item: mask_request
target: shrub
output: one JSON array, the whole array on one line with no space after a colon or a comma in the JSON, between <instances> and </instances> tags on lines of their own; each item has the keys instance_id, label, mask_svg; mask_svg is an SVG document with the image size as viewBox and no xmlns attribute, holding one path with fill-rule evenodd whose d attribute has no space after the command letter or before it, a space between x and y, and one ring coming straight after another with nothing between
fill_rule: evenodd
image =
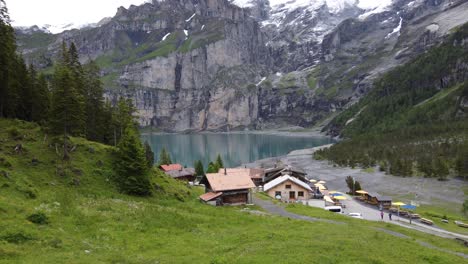
<instances>
[{"instance_id":1,"label":"shrub","mask_svg":"<svg viewBox=\"0 0 468 264\"><path fill-rule=\"evenodd\" d=\"M8 242L8 243L21 244L34 239L31 235L23 233L24 232L19 232L15 233L11 233L4 235L0 237L1 239Z\"/></svg>"},{"instance_id":2,"label":"shrub","mask_svg":"<svg viewBox=\"0 0 468 264\"><path fill-rule=\"evenodd\" d=\"M21 134L19 130L15 127L9 127L7 130L8 135L12 138L16 140L21 139Z\"/></svg>"},{"instance_id":3,"label":"shrub","mask_svg":"<svg viewBox=\"0 0 468 264\"><path fill-rule=\"evenodd\" d=\"M45 225L49 223L49 220L47 216L42 212L37 212L39 213L35 213L28 216L27 219L28 220L33 223L41 225Z\"/></svg>"}]
</instances>

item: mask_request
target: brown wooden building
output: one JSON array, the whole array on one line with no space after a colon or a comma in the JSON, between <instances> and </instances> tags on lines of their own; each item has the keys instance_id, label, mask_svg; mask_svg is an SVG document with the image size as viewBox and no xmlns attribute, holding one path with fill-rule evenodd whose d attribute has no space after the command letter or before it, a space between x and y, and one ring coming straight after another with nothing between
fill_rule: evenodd
<instances>
[{"instance_id":1,"label":"brown wooden building","mask_svg":"<svg viewBox=\"0 0 468 264\"><path fill-rule=\"evenodd\" d=\"M307 174L302 170L296 167L293 167L289 165L285 165L287 166L282 166L266 169L264 175L263 180L263 184L267 184L269 182L274 180L279 177L286 175L296 178L308 184L309 182L306 177Z\"/></svg>"},{"instance_id":2,"label":"brown wooden building","mask_svg":"<svg viewBox=\"0 0 468 264\"><path fill-rule=\"evenodd\" d=\"M175 179L179 180L188 181L194 181L195 179L195 169L193 168L183 168L183 166L179 164L169 164L167 165L163 165L159 166L160 169L168 175Z\"/></svg>"},{"instance_id":3,"label":"brown wooden building","mask_svg":"<svg viewBox=\"0 0 468 264\"><path fill-rule=\"evenodd\" d=\"M251 189L255 187L255 185L247 172L228 173L227 169L220 173L214 173L208 174L202 179L200 183L205 185L205 194L201 195L200 198L204 202L215 205L237 205L251 203Z\"/></svg>"},{"instance_id":4,"label":"brown wooden building","mask_svg":"<svg viewBox=\"0 0 468 264\"><path fill-rule=\"evenodd\" d=\"M386 196L382 196L375 193L367 193L366 195L365 193L365 198L366 202L373 205L382 206L383 209L388 209L391 207L392 199L391 197Z\"/></svg>"},{"instance_id":5,"label":"brown wooden building","mask_svg":"<svg viewBox=\"0 0 468 264\"><path fill-rule=\"evenodd\" d=\"M218 173L223 173L226 169L226 173L230 175L245 174L249 175L249 176L252 180L256 186L258 186L262 185L265 172L265 170L260 168L225 168L227 169L222 168L220 169L219 169Z\"/></svg>"}]
</instances>

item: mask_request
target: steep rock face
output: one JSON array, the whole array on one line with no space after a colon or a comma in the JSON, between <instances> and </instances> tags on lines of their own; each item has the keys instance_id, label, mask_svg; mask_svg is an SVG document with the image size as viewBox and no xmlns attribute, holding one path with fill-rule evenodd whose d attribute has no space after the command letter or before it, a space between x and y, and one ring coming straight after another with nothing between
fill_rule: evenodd
<instances>
[{"instance_id":1,"label":"steep rock face","mask_svg":"<svg viewBox=\"0 0 468 264\"><path fill-rule=\"evenodd\" d=\"M55 36L34 30L18 31L18 45L29 61L43 68L50 68L52 60L62 41L74 41L78 47L84 62L92 58L101 66L107 99L114 101L122 95L132 98L138 110L140 124L172 131L225 130L249 128L258 129L290 125L309 126L316 124L356 101L371 89L373 80L385 71L402 63L440 42L451 29L468 21L468 3L463 0L409 0L381 1L368 7L355 0L154 0L143 5L119 9L113 18L104 20L98 27L67 31ZM36 42L39 33L43 42Z\"/></svg>"}]
</instances>

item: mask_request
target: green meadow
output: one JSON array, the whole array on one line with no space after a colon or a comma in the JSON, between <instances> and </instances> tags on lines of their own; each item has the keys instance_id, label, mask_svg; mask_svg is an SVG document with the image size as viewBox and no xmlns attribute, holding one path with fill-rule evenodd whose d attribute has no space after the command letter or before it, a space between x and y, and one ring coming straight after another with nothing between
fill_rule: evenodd
<instances>
[{"instance_id":1,"label":"green meadow","mask_svg":"<svg viewBox=\"0 0 468 264\"><path fill-rule=\"evenodd\" d=\"M467 263L465 259L453 253L457 252L468 254L467 248L454 240L445 239L387 224L352 219L305 206L291 205L286 208L292 212L324 219L330 219L341 223L309 222L255 213L259 208L255 206L246 211L243 207L213 207L200 203L196 197L204 190L197 187L188 187L167 177L157 170L152 171L154 195L147 198L127 196L119 193L114 182L114 172L112 166L114 148L78 138L70 138L75 147L68 162L63 162L51 138L46 137L44 131L33 123L0 119L0 263ZM14 149L19 145L23 146L21 152ZM404 237L394 235L403 233Z\"/></svg>"}]
</instances>

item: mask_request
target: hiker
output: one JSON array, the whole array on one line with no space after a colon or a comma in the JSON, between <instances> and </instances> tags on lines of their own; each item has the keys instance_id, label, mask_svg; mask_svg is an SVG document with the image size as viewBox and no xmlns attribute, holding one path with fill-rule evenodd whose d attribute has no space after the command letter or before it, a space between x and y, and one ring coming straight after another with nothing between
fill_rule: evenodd
<instances>
[{"instance_id":1,"label":"hiker","mask_svg":"<svg viewBox=\"0 0 468 264\"><path fill-rule=\"evenodd\" d=\"M380 216L381 214L381 220L383 220L384 216L384 212L382 210Z\"/></svg>"},{"instance_id":2,"label":"hiker","mask_svg":"<svg viewBox=\"0 0 468 264\"><path fill-rule=\"evenodd\" d=\"M389 212L389 219L391 222L392 218L392 212Z\"/></svg>"}]
</instances>

